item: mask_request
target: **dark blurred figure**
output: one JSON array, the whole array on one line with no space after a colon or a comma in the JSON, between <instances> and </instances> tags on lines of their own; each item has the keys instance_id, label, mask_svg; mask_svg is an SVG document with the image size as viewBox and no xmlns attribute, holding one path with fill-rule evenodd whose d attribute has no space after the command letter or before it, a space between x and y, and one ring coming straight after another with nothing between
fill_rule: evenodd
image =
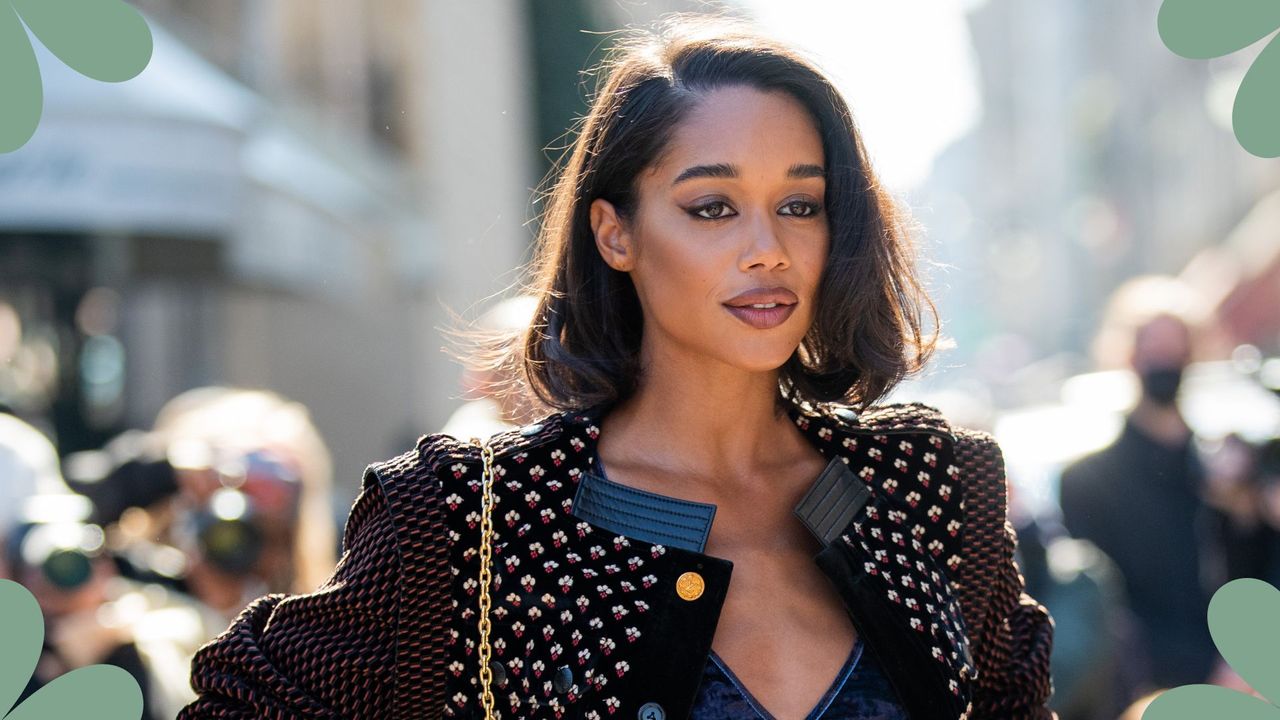
<instances>
[{"instance_id":1,"label":"dark blurred figure","mask_svg":"<svg viewBox=\"0 0 1280 720\"><path fill-rule=\"evenodd\" d=\"M1009 494L1010 520L1015 526L1019 540L1015 558L1026 580L1027 592L1046 606L1054 618L1055 634L1051 663L1054 692L1049 704L1061 720L1114 720L1135 693L1139 680L1125 661L1132 653L1134 633L1121 578L1113 563L1089 541L1070 538L1056 521L1037 519L1021 507L1013 484Z\"/></svg>"},{"instance_id":2,"label":"dark blurred figure","mask_svg":"<svg viewBox=\"0 0 1280 720\"><path fill-rule=\"evenodd\" d=\"M1274 438L1257 445L1251 444L1237 434L1227 436L1210 456L1206 499L1211 509L1210 514L1215 544L1215 562L1211 576L1211 586L1219 586L1237 578L1247 577L1260 579L1280 587L1280 438Z\"/></svg>"},{"instance_id":3,"label":"dark blurred figure","mask_svg":"<svg viewBox=\"0 0 1280 720\"><path fill-rule=\"evenodd\" d=\"M1109 305L1105 328L1113 340L1122 329L1128 333L1126 361L1141 383L1140 398L1124 420L1122 432L1112 444L1067 466L1061 477L1060 500L1064 525L1073 537L1089 540L1111 558L1121 573L1144 651L1136 660L1145 670L1146 682L1153 687L1167 687L1206 681L1216 663L1216 651L1207 629L1206 614L1209 594L1201 576L1207 537L1205 506L1201 498L1206 476L1189 428L1175 404L1183 372L1192 359L1194 323L1187 292L1173 279L1143 278L1123 285Z\"/></svg>"},{"instance_id":4,"label":"dark blurred figure","mask_svg":"<svg viewBox=\"0 0 1280 720\"><path fill-rule=\"evenodd\" d=\"M63 464L64 479L72 490L89 498L94 504L93 521L103 526L116 522L131 508L147 508L167 500L178 492L177 476L166 455L166 450L155 434L136 430L130 430L117 435L98 450L79 451L68 455Z\"/></svg>"}]
</instances>

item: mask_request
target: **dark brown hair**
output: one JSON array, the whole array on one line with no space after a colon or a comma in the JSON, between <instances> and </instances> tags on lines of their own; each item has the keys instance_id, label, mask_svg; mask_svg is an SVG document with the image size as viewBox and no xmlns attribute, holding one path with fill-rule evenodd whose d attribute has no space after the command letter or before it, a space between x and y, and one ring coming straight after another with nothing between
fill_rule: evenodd
<instances>
[{"instance_id":1,"label":"dark brown hair","mask_svg":"<svg viewBox=\"0 0 1280 720\"><path fill-rule=\"evenodd\" d=\"M598 197L610 201L625 220L636 211L636 177L657 162L677 126L706 92L729 85L786 92L804 106L816 121L824 151L830 251L820 283L814 324L780 371L780 397L817 403L837 402L866 406L884 397L901 379L923 368L936 348L938 332L924 333L922 317L927 309L937 325L937 312L916 274L914 250L906 215L876 179L849 108L828 78L799 52L744 25L718 16L671 15L655 32L645 31L614 46L596 72L602 76L566 161L547 197L539 238L523 289L538 299L532 322L518 337L490 338L490 353L472 353L470 361L508 369L508 379L552 408L576 409L623 400L636 389L640 374L641 307L629 274L611 269L600 256L589 221L590 204Z\"/></svg>"}]
</instances>

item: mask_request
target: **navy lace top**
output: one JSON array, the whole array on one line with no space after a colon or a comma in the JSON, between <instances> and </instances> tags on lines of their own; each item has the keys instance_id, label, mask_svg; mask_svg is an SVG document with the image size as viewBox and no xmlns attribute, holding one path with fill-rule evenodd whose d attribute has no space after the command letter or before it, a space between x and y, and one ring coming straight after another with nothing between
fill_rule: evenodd
<instances>
[{"instance_id":1,"label":"navy lace top","mask_svg":"<svg viewBox=\"0 0 1280 720\"><path fill-rule=\"evenodd\" d=\"M859 636L850 655L827 691L806 716L806 720L908 720L906 715L886 677L882 673L871 651L867 651ZM713 650L708 661L690 720L773 720L773 715L759 703L721 658Z\"/></svg>"},{"instance_id":2,"label":"navy lace top","mask_svg":"<svg viewBox=\"0 0 1280 720\"><path fill-rule=\"evenodd\" d=\"M624 486L607 479L602 463L595 471L583 475L573 505L573 514L600 526L650 542L658 542L702 553L715 513L716 505L688 501ZM859 636L831 686L807 716L805 720L907 720L907 716L886 676ZM722 659L713 650L709 656L690 720L774 720L773 716L758 702Z\"/></svg>"}]
</instances>

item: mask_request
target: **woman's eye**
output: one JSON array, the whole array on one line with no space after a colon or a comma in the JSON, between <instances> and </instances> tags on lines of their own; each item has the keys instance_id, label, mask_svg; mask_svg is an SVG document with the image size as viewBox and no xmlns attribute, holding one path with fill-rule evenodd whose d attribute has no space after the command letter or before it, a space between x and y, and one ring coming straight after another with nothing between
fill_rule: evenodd
<instances>
[{"instance_id":1,"label":"woman's eye","mask_svg":"<svg viewBox=\"0 0 1280 720\"><path fill-rule=\"evenodd\" d=\"M817 203L806 201L796 200L788 203L783 206L783 214L792 215L800 217L807 217L817 214L820 209Z\"/></svg>"},{"instance_id":2,"label":"woman's eye","mask_svg":"<svg viewBox=\"0 0 1280 720\"><path fill-rule=\"evenodd\" d=\"M716 201L694 208L691 212L698 217L706 219L718 219L730 216L735 213L730 212L727 204L721 201Z\"/></svg>"}]
</instances>

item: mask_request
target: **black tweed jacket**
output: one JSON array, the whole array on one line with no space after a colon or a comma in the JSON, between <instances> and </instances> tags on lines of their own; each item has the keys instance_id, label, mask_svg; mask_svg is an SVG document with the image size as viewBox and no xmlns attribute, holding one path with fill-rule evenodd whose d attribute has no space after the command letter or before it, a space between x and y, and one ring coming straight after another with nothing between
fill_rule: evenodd
<instances>
[{"instance_id":1,"label":"black tweed jacket","mask_svg":"<svg viewBox=\"0 0 1280 720\"><path fill-rule=\"evenodd\" d=\"M1002 456L991 436L950 426L936 409L911 403L876 406L857 414L844 407L789 406L792 419L823 456L844 462L866 488L827 502L846 505L826 509L849 521L832 533L814 560L837 588L860 635L877 658L913 720L1056 717L1047 709L1052 622L1045 608L1028 596L1013 560L1016 538L1006 519L1006 489ZM267 595L250 604L224 633L201 649L193 661L191 681L199 696L179 718L402 718L481 717L477 677L478 539L482 461L478 448L449 435L424 435L410 452L368 467L345 531L343 556L330 580L310 595ZM496 491L492 608L496 709L503 718L686 718L698 689L733 567L727 560L618 534L573 515L576 484L594 466L602 407L551 414L538 423L494 436ZM700 595L677 589L677 579L693 572L703 581Z\"/></svg>"}]
</instances>

